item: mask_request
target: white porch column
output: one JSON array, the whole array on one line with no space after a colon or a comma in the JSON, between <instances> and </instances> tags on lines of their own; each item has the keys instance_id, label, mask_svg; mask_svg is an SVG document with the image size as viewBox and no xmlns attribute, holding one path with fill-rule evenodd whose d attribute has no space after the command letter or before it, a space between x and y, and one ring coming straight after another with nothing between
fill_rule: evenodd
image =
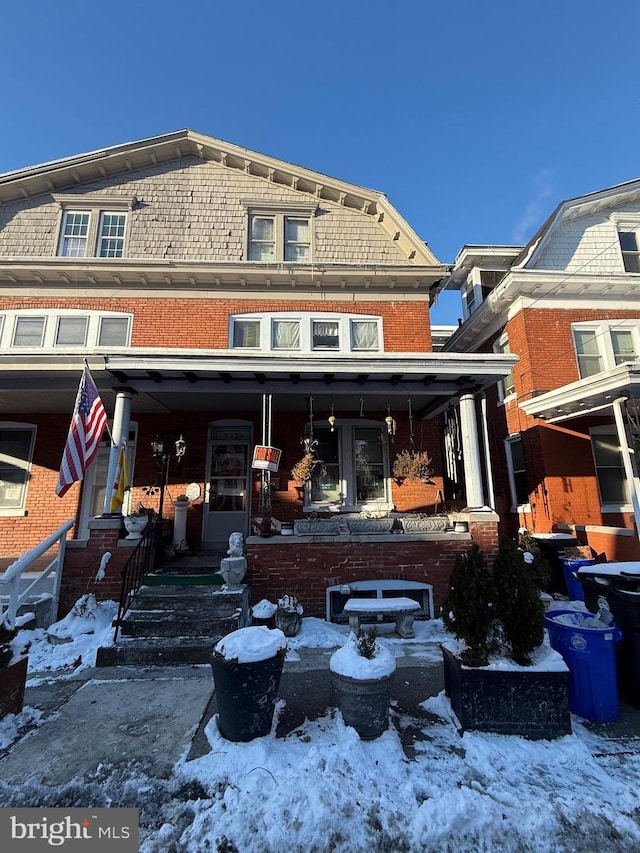
<instances>
[{"instance_id":1,"label":"white porch column","mask_svg":"<svg viewBox=\"0 0 640 853\"><path fill-rule=\"evenodd\" d=\"M113 441L110 451L103 514L109 515L114 482L116 477L119 452L124 438L128 438L130 423L132 397L135 392L130 389L117 389L112 430Z\"/></svg>"},{"instance_id":2,"label":"white porch column","mask_svg":"<svg viewBox=\"0 0 640 853\"><path fill-rule=\"evenodd\" d=\"M635 519L636 534L640 537L640 499L639 495L640 487L637 468L637 462L630 450L630 438L622 408L625 399L621 398L613 402L613 409L619 445L621 452L625 474L629 487Z\"/></svg>"},{"instance_id":3,"label":"white porch column","mask_svg":"<svg viewBox=\"0 0 640 853\"><path fill-rule=\"evenodd\" d=\"M480 396L481 410L481 418L485 461L486 479L488 494L489 506L495 510L495 497L493 481L493 474L489 442L486 395L483 391Z\"/></svg>"},{"instance_id":4,"label":"white porch column","mask_svg":"<svg viewBox=\"0 0 640 853\"><path fill-rule=\"evenodd\" d=\"M479 508L485 505L482 482L481 461L476 418L475 398L473 394L465 394L460 397L460 422L465 478L466 498L467 508Z\"/></svg>"}]
</instances>

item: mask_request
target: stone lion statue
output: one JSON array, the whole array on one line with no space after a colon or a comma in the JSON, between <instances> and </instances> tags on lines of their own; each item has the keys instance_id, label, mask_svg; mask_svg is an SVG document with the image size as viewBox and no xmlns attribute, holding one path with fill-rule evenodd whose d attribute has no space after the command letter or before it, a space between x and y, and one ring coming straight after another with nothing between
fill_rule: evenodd
<instances>
[{"instance_id":1,"label":"stone lion statue","mask_svg":"<svg viewBox=\"0 0 640 853\"><path fill-rule=\"evenodd\" d=\"M228 555L234 557L239 557L243 555L243 534L239 532L230 533L229 540L229 548L227 552Z\"/></svg>"}]
</instances>

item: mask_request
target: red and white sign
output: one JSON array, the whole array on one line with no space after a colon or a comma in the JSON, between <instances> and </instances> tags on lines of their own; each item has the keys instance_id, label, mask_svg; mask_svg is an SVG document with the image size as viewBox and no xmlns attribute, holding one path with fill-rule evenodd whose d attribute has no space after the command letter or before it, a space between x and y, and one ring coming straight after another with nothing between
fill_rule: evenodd
<instances>
[{"instance_id":1,"label":"red and white sign","mask_svg":"<svg viewBox=\"0 0 640 853\"><path fill-rule=\"evenodd\" d=\"M269 446L263 446L257 445L254 449L252 467L255 469L266 470L274 472L278 472L282 450Z\"/></svg>"}]
</instances>

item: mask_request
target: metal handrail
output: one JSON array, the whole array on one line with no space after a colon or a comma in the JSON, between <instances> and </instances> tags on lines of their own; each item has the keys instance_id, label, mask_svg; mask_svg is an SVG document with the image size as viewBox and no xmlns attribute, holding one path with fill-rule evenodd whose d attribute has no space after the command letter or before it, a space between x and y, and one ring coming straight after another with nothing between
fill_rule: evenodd
<instances>
[{"instance_id":1,"label":"metal handrail","mask_svg":"<svg viewBox=\"0 0 640 853\"><path fill-rule=\"evenodd\" d=\"M10 631L16 627L17 611L43 582L49 575L54 574L54 582L52 596L51 621L56 622L60 595L60 588L66 543L66 535L75 523L75 519L70 519L51 535L15 560L0 576L0 594L4 595L4 587L9 589L7 605L0 599L0 624L4 624ZM23 574L30 570L36 560L43 556L57 544L57 553L51 561L24 590L20 591L20 583Z\"/></svg>"},{"instance_id":2,"label":"metal handrail","mask_svg":"<svg viewBox=\"0 0 640 853\"><path fill-rule=\"evenodd\" d=\"M123 617L129 608L134 597L142 584L144 576L154 568L158 549L158 535L157 528L162 523L160 519L155 520L148 526L140 541L120 572L122 580L119 603L118 613L114 623L115 628L113 641L116 642Z\"/></svg>"}]
</instances>

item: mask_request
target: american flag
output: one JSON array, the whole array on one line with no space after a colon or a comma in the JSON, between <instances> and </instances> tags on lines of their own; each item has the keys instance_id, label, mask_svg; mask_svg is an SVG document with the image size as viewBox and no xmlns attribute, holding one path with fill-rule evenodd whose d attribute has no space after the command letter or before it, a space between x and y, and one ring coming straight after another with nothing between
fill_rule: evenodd
<instances>
[{"instance_id":1,"label":"american flag","mask_svg":"<svg viewBox=\"0 0 640 853\"><path fill-rule=\"evenodd\" d=\"M61 464L56 490L58 496L62 498L73 483L82 479L86 470L96 455L107 420L106 412L94 382L87 367L85 367L81 379Z\"/></svg>"}]
</instances>

